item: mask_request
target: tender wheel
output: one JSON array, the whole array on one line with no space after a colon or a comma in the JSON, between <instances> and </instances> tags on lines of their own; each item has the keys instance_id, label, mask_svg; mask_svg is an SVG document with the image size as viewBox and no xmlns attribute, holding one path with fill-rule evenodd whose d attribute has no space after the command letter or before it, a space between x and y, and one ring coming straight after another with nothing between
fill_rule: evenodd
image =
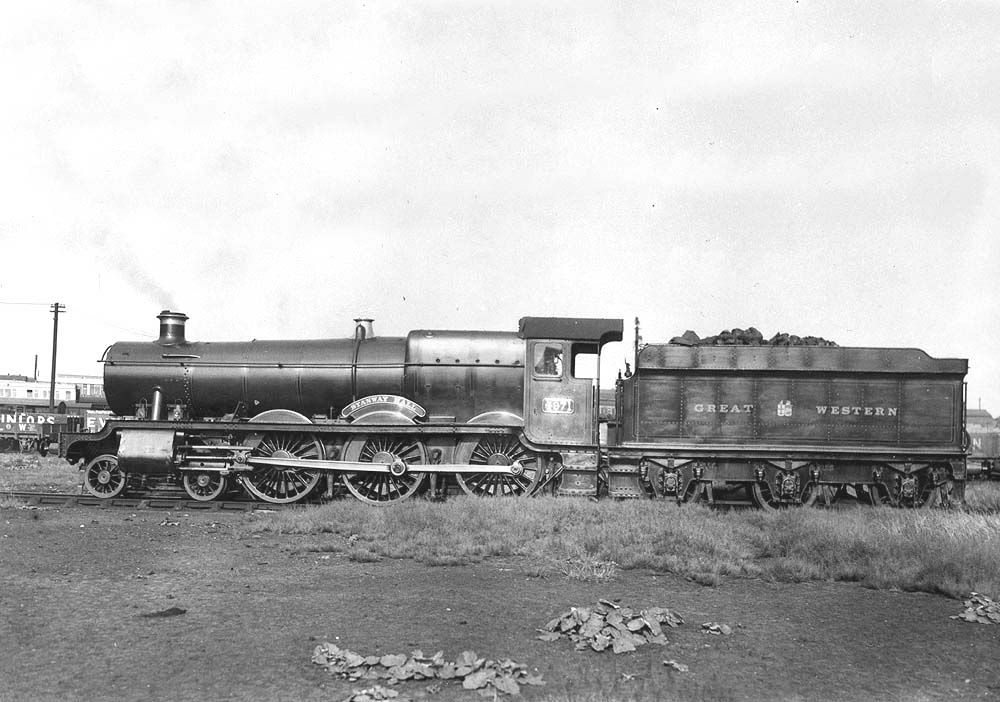
<instances>
[{"instance_id":1,"label":"tender wheel","mask_svg":"<svg viewBox=\"0 0 1000 702\"><path fill-rule=\"evenodd\" d=\"M751 496L753 503L761 509L770 511L782 508L797 507L801 507L804 503L801 495L787 497L783 499L778 497L775 493L771 485L765 482L753 482L751 489ZM809 494L805 496L806 501L812 498ZM817 497L822 497L822 494L818 494Z\"/></svg>"},{"instance_id":2,"label":"tender wheel","mask_svg":"<svg viewBox=\"0 0 1000 702\"><path fill-rule=\"evenodd\" d=\"M804 480L800 472L796 471L776 470L766 469L763 474L763 480L754 481L750 486L750 496L753 502L759 507L766 510L801 506L809 499L808 490L808 485L803 486Z\"/></svg>"},{"instance_id":3,"label":"tender wheel","mask_svg":"<svg viewBox=\"0 0 1000 702\"><path fill-rule=\"evenodd\" d=\"M684 502L693 504L703 502L707 500L707 496L704 482L699 480L693 480L688 484L683 497Z\"/></svg>"},{"instance_id":4,"label":"tender wheel","mask_svg":"<svg viewBox=\"0 0 1000 702\"><path fill-rule=\"evenodd\" d=\"M352 439L344 448L343 461L390 464L407 468L401 474L365 472L343 474L342 479L344 484L353 495L362 501L374 504L387 504L411 497L420 487L427 475L422 472L412 472L411 466L427 464L426 450L423 444L414 437L403 435L393 436Z\"/></svg>"},{"instance_id":5,"label":"tender wheel","mask_svg":"<svg viewBox=\"0 0 1000 702\"><path fill-rule=\"evenodd\" d=\"M859 502L866 505L878 507L885 506L892 506L892 501L888 489L881 483L859 485Z\"/></svg>"},{"instance_id":6,"label":"tender wheel","mask_svg":"<svg viewBox=\"0 0 1000 702\"><path fill-rule=\"evenodd\" d=\"M543 471L543 461L539 455L524 448L515 437L503 436L492 436L461 443L456 453L456 463L467 463L471 465L510 466L517 462L523 470L517 475L494 473L456 473L455 477L459 485L467 494L480 497L518 497L530 495L537 487Z\"/></svg>"},{"instance_id":7,"label":"tender wheel","mask_svg":"<svg viewBox=\"0 0 1000 702\"><path fill-rule=\"evenodd\" d=\"M894 477L889 485L889 498L892 504L899 507L916 508L934 506L937 496L927 476L920 473L908 474L910 475L899 474Z\"/></svg>"},{"instance_id":8,"label":"tender wheel","mask_svg":"<svg viewBox=\"0 0 1000 702\"><path fill-rule=\"evenodd\" d=\"M85 466L84 487L91 495L101 498L114 498L123 492L127 482L127 476L119 466L117 456L109 454L104 454L93 459Z\"/></svg>"},{"instance_id":9,"label":"tender wheel","mask_svg":"<svg viewBox=\"0 0 1000 702\"><path fill-rule=\"evenodd\" d=\"M803 496L803 504L807 506L824 507L833 507L846 493L846 485L818 484L810 482L806 486Z\"/></svg>"},{"instance_id":10,"label":"tender wheel","mask_svg":"<svg viewBox=\"0 0 1000 702\"><path fill-rule=\"evenodd\" d=\"M818 486L813 483L808 483L803 495L803 503L808 506L831 508L848 507L860 505L870 506L880 504L877 492L874 492L870 485L859 483L823 484Z\"/></svg>"},{"instance_id":11,"label":"tender wheel","mask_svg":"<svg viewBox=\"0 0 1000 702\"><path fill-rule=\"evenodd\" d=\"M226 477L216 472L185 472L183 476L183 486L188 495L193 499L199 501L209 501L215 499L227 489L227 481Z\"/></svg>"},{"instance_id":12,"label":"tender wheel","mask_svg":"<svg viewBox=\"0 0 1000 702\"><path fill-rule=\"evenodd\" d=\"M688 484L687 477L681 469L670 469L652 461L648 466L647 479L648 483L654 497L670 501L681 502L684 498L685 488Z\"/></svg>"},{"instance_id":13,"label":"tender wheel","mask_svg":"<svg viewBox=\"0 0 1000 702\"><path fill-rule=\"evenodd\" d=\"M295 502L304 498L315 488L320 479L320 472L297 468L285 468L278 466L261 466L240 477L243 486L252 495L265 502L285 504ZM265 434L259 445L253 450L253 455L258 456L292 459L323 459L323 446L313 435L301 433L269 432Z\"/></svg>"}]
</instances>

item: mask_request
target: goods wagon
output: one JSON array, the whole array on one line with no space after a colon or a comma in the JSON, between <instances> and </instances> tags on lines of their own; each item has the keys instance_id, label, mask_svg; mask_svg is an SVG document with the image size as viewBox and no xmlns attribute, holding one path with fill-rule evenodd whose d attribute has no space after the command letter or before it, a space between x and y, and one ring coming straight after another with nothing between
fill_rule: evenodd
<instances>
[{"instance_id":1,"label":"goods wagon","mask_svg":"<svg viewBox=\"0 0 1000 702\"><path fill-rule=\"evenodd\" d=\"M54 442L62 431L79 429L81 422L79 412L74 406L63 412L50 412L46 406L21 401L16 404L0 404L0 452L10 452L45 451L50 442Z\"/></svg>"},{"instance_id":2,"label":"goods wagon","mask_svg":"<svg viewBox=\"0 0 1000 702\"><path fill-rule=\"evenodd\" d=\"M970 475L975 474L985 479L1000 479L1000 429L979 428L969 430L969 453L968 458Z\"/></svg>"}]
</instances>

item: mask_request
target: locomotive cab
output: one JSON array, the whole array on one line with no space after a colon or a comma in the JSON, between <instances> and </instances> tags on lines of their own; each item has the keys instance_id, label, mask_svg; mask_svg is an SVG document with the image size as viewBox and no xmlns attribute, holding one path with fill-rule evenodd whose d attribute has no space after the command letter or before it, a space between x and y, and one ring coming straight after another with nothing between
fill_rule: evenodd
<instances>
[{"instance_id":1,"label":"locomotive cab","mask_svg":"<svg viewBox=\"0 0 1000 702\"><path fill-rule=\"evenodd\" d=\"M526 342L525 385L525 435L531 441L548 444L570 444L596 447L598 443L598 409L597 404L601 348L607 343L622 340L623 322L619 319L583 319L526 317L520 320L519 334Z\"/></svg>"}]
</instances>

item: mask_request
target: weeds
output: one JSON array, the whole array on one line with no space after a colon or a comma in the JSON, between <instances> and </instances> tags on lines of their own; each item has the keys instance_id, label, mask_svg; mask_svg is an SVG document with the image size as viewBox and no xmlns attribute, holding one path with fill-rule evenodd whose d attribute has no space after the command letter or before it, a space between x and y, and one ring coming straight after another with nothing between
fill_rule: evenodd
<instances>
[{"instance_id":1,"label":"weeds","mask_svg":"<svg viewBox=\"0 0 1000 702\"><path fill-rule=\"evenodd\" d=\"M869 587L934 592L960 597L974 591L998 599L1000 590L1000 483L978 481L967 484L968 510L800 509L766 512L752 510L720 512L697 505L676 505L655 501L601 502L543 497L524 500L483 500L457 497L440 504L416 499L380 509L353 500L255 517L244 529L310 537L297 550L341 554L355 562L372 562L387 558L411 558L430 565L463 565L491 558L521 558L527 574L539 577L558 575L581 580L609 580L621 570L642 569L676 574L713 587L732 577L754 577L783 582L830 580L858 582ZM0 454L0 507L16 501L2 495L17 490L73 491L79 489L80 471L59 458L25 454Z\"/></svg>"},{"instance_id":2,"label":"weeds","mask_svg":"<svg viewBox=\"0 0 1000 702\"><path fill-rule=\"evenodd\" d=\"M937 592L960 598L972 590L996 597L1000 591L1000 514L938 510L927 511L866 508L838 510L798 509L769 512L751 510L722 512L697 505L675 505L652 501L598 502L543 497L524 500L482 500L458 497L439 504L416 499L378 510L357 502L337 502L315 508L278 513L247 523L246 530L310 536L304 550L342 553L357 562L382 558L411 558L430 565L462 565L490 558L520 557L529 576L559 575L580 580L608 580L622 570L639 569L673 573L706 585L718 585L733 577L753 577L782 582L833 580L859 582L868 587Z\"/></svg>"},{"instance_id":3,"label":"weeds","mask_svg":"<svg viewBox=\"0 0 1000 702\"><path fill-rule=\"evenodd\" d=\"M1000 514L1000 481L978 481L968 483L966 487L966 499L969 510L974 512L988 514Z\"/></svg>"},{"instance_id":4,"label":"weeds","mask_svg":"<svg viewBox=\"0 0 1000 702\"><path fill-rule=\"evenodd\" d=\"M26 491L73 492L79 490L81 482L80 472L78 468L55 456L42 457L37 452L29 453L0 453L0 492Z\"/></svg>"},{"instance_id":5,"label":"weeds","mask_svg":"<svg viewBox=\"0 0 1000 702\"><path fill-rule=\"evenodd\" d=\"M613 561L602 561L589 558L580 557L578 558L570 559L560 565L559 570L565 577L576 580L601 582L613 579L617 574L618 565Z\"/></svg>"}]
</instances>

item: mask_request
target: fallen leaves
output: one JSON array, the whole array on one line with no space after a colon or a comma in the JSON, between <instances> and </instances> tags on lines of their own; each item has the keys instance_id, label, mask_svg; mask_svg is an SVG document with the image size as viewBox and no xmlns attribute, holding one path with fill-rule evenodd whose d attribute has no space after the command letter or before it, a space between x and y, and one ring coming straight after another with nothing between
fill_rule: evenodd
<instances>
[{"instance_id":1,"label":"fallen leaves","mask_svg":"<svg viewBox=\"0 0 1000 702\"><path fill-rule=\"evenodd\" d=\"M155 618L170 617L185 614L188 610L181 608L175 607L171 607L164 610L140 614L139 616L147 618Z\"/></svg>"},{"instance_id":2,"label":"fallen leaves","mask_svg":"<svg viewBox=\"0 0 1000 702\"><path fill-rule=\"evenodd\" d=\"M680 626L683 622L681 615L667 608L655 607L636 611L632 608L621 606L606 600L601 600L593 607L573 607L567 612L549 621L536 638L545 641L554 641L565 636L574 642L577 650L592 650L600 652L610 648L614 653L625 653L635 651L637 647L649 644L665 645L668 641L663 632L664 625L670 628Z\"/></svg>"},{"instance_id":3,"label":"fallen leaves","mask_svg":"<svg viewBox=\"0 0 1000 702\"><path fill-rule=\"evenodd\" d=\"M406 681L433 681L419 696L440 692L443 681L460 680L463 690L476 691L481 696L495 699L499 694L519 695L524 685L545 685L540 675L529 673L526 666L509 659L487 660L477 656L474 651L464 651L452 660L446 660L441 650L431 656L415 649L409 656L401 654L363 655L325 641L314 649L312 661L334 675L350 681L379 681L371 687L355 691L343 702L380 702L385 700L406 701L393 686ZM684 624L683 616L671 609L660 607L636 609L603 599L591 607L574 607L548 622L536 638L545 641L554 641L565 637L573 641L577 650L611 651L625 654L647 644L667 645L665 630ZM707 622L700 626L704 634L726 636L733 634L733 628L726 624ZM674 659L663 660L663 665L682 673L689 673L689 666ZM623 673L621 678L626 682L633 680L636 675Z\"/></svg>"},{"instance_id":4,"label":"fallen leaves","mask_svg":"<svg viewBox=\"0 0 1000 702\"><path fill-rule=\"evenodd\" d=\"M545 685L540 675L529 674L526 666L508 659L492 660L477 657L474 651L464 651L453 661L447 661L441 651L429 656L417 649L409 655L389 654L378 656L365 656L325 641L314 649L312 662L323 667L330 673L351 681L366 680L379 680L390 686L408 680L420 681L435 679L443 680L460 679L465 690L477 690L485 696L493 697L496 693L519 694L522 685ZM354 693L344 702L366 702L396 698L397 691L377 685Z\"/></svg>"},{"instance_id":5,"label":"fallen leaves","mask_svg":"<svg viewBox=\"0 0 1000 702\"><path fill-rule=\"evenodd\" d=\"M391 668L401 666L405 664L407 660L407 656L396 654L397 655L387 654L376 660L376 662L386 668ZM367 663L367 659L364 659L368 665L373 665L376 663Z\"/></svg>"},{"instance_id":6,"label":"fallen leaves","mask_svg":"<svg viewBox=\"0 0 1000 702\"><path fill-rule=\"evenodd\" d=\"M669 660L664 660L663 664L672 668L680 672L689 672L689 666L685 664L676 661L676 660L671 659Z\"/></svg>"},{"instance_id":7,"label":"fallen leaves","mask_svg":"<svg viewBox=\"0 0 1000 702\"><path fill-rule=\"evenodd\" d=\"M725 624L721 624L712 622L706 622L701 625L703 633L715 635L730 635L734 632L731 627Z\"/></svg>"},{"instance_id":8,"label":"fallen leaves","mask_svg":"<svg viewBox=\"0 0 1000 702\"><path fill-rule=\"evenodd\" d=\"M375 702L397 698L399 694L399 692L390 688L386 688L376 684L375 686L358 691L354 691L344 702Z\"/></svg>"},{"instance_id":9,"label":"fallen leaves","mask_svg":"<svg viewBox=\"0 0 1000 702\"><path fill-rule=\"evenodd\" d=\"M951 616L950 619L956 619L972 623L989 624L1000 624L1000 603L993 601L988 597L978 593L972 592L969 599L965 600L964 604L966 608L961 614Z\"/></svg>"}]
</instances>

